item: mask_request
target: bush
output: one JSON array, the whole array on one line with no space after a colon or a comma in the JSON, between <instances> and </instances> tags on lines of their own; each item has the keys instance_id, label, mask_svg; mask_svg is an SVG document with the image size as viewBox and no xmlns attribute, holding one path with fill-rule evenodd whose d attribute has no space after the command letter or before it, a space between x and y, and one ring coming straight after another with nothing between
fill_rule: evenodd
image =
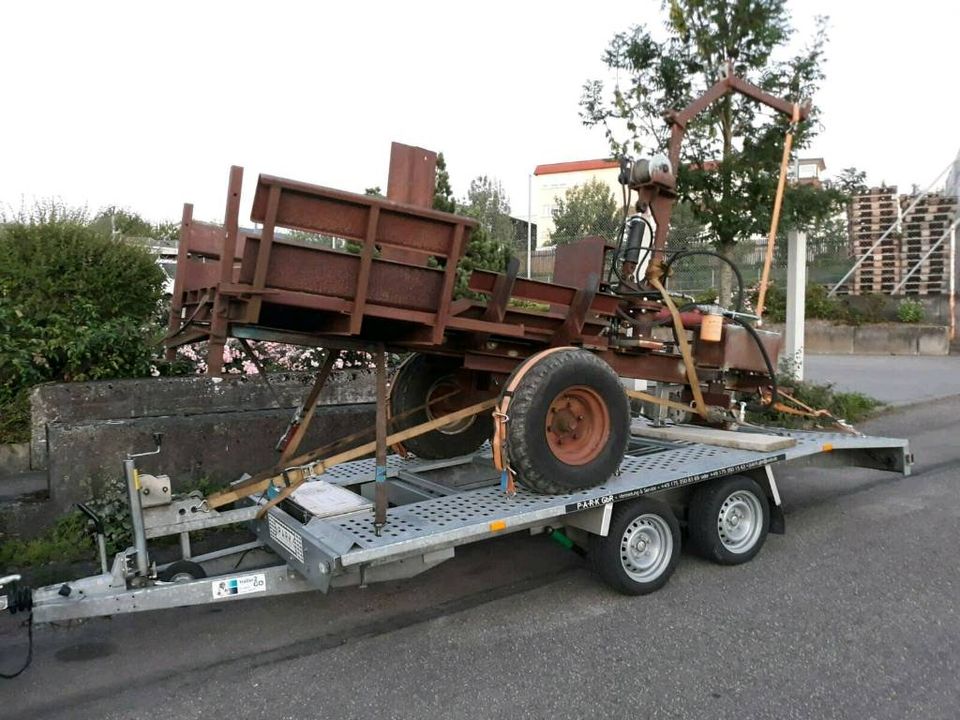
<instances>
[{"instance_id":1,"label":"bush","mask_svg":"<svg viewBox=\"0 0 960 720\"><path fill-rule=\"evenodd\" d=\"M859 392L837 392L831 383L814 383L806 381L799 381L789 377L791 371L789 363L781 370L779 381L781 389L802 403L816 410L823 409L835 417L850 423L860 422L870 417L884 405L881 401ZM754 422L791 428L802 427L813 427L819 425L830 425L831 421L827 417L820 421L785 413L768 413L761 415L751 415Z\"/></svg>"},{"instance_id":2,"label":"bush","mask_svg":"<svg viewBox=\"0 0 960 720\"><path fill-rule=\"evenodd\" d=\"M76 381L150 375L155 316L165 275L147 250L114 239L88 224L80 213L60 213L43 210L0 226L0 329L0 413L6 419L9 413L25 418L26 392L35 384L50 381ZM4 422L0 441L22 438L24 424Z\"/></svg>"},{"instance_id":3,"label":"bush","mask_svg":"<svg viewBox=\"0 0 960 720\"><path fill-rule=\"evenodd\" d=\"M923 321L925 309L922 302L908 299L903 299L898 305L897 312L897 316L900 321L904 323L919 323Z\"/></svg>"}]
</instances>

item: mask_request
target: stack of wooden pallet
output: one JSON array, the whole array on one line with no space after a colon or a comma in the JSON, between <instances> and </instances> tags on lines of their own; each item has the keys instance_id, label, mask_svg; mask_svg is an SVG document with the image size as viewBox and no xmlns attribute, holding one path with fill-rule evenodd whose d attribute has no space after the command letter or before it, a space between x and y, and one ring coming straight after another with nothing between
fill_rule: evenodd
<instances>
[{"instance_id":1,"label":"stack of wooden pallet","mask_svg":"<svg viewBox=\"0 0 960 720\"><path fill-rule=\"evenodd\" d=\"M949 238L945 240L931 253L931 249L940 241L949 230L956 216L957 198L936 194L925 196L911 211L907 212L915 198L910 196L901 196L903 234L900 242L901 278L906 277L919 262L919 266L909 277L900 293L910 295L921 295L949 293Z\"/></svg>"},{"instance_id":2,"label":"stack of wooden pallet","mask_svg":"<svg viewBox=\"0 0 960 720\"><path fill-rule=\"evenodd\" d=\"M854 195L849 206L850 239L852 256L858 259L867 253L877 240L900 220L900 208L896 186L873 188L866 192ZM901 278L900 234L895 226L856 270L845 288L850 294L887 293L892 291Z\"/></svg>"}]
</instances>

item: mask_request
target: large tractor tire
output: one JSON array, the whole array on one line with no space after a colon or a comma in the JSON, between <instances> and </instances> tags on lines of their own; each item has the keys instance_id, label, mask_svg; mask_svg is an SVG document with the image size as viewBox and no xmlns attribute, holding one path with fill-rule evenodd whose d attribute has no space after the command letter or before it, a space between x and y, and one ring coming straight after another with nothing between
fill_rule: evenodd
<instances>
[{"instance_id":1,"label":"large tractor tire","mask_svg":"<svg viewBox=\"0 0 960 720\"><path fill-rule=\"evenodd\" d=\"M474 385L476 378L469 371L463 370L459 358L413 354L402 364L394 378L390 396L391 418L418 408L422 408L393 423L391 433L424 423L468 406L473 402L477 402ZM492 416L487 412L463 419L403 442L403 447L422 459L443 459L461 456L474 452L491 437L493 429ZM424 408L429 402L452 393L457 393Z\"/></svg>"},{"instance_id":2,"label":"large tractor tire","mask_svg":"<svg viewBox=\"0 0 960 720\"><path fill-rule=\"evenodd\" d=\"M617 470L628 445L630 417L627 398L619 379L610 366L591 352L575 348L563 348L531 359L518 368L507 384L506 391L512 387L506 433L506 456L520 483L533 491L545 494L564 494L602 484Z\"/></svg>"}]
</instances>

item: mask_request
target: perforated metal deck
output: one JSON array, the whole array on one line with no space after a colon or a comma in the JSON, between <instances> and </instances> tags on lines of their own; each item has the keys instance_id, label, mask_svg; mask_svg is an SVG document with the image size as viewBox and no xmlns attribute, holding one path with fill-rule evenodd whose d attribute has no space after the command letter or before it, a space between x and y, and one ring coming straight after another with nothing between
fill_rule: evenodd
<instances>
[{"instance_id":1,"label":"perforated metal deck","mask_svg":"<svg viewBox=\"0 0 960 720\"><path fill-rule=\"evenodd\" d=\"M509 497L496 486L487 486L389 509L387 525L377 535L370 512L310 521L306 526L296 522L299 531L321 542L335 536L346 549L338 558L343 567L414 555L536 525L547 520L604 503L758 468L772 463L824 453L852 451L852 464L909 472L908 446L905 440L828 433L780 431L798 440L794 447L774 452L757 452L697 444L648 444L639 446L634 455L625 456L619 473L601 485L568 495L540 495L519 487L516 495ZM482 452L478 456L433 463L388 457L388 478L416 475L420 472L443 472L442 466L473 464L481 472L490 473L488 455ZM341 465L324 474L323 480L342 485L352 485L372 481L375 461L368 459Z\"/></svg>"}]
</instances>

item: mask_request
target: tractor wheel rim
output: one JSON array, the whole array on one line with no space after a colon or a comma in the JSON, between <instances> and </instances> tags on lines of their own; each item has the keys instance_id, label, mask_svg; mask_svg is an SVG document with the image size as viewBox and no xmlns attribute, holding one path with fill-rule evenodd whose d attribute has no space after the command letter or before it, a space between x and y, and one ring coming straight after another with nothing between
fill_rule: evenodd
<instances>
[{"instance_id":1,"label":"tractor wheel rim","mask_svg":"<svg viewBox=\"0 0 960 720\"><path fill-rule=\"evenodd\" d=\"M426 413L428 420L433 420L461 409L464 406L456 404L463 394L463 387L459 384L454 376L446 376L435 381L429 389L426 395L426 402L429 403L435 398L441 397L455 391L459 391L460 395L456 395L426 407ZM476 421L475 415L440 426L436 431L446 435L454 435L464 432Z\"/></svg>"},{"instance_id":2,"label":"tractor wheel rim","mask_svg":"<svg viewBox=\"0 0 960 720\"><path fill-rule=\"evenodd\" d=\"M759 499L754 493L747 491L736 491L728 496L724 501L721 506L717 521L718 532L721 542L728 551L735 553L743 553L749 551L756 543L761 533L762 507Z\"/></svg>"},{"instance_id":3,"label":"tractor wheel rim","mask_svg":"<svg viewBox=\"0 0 960 720\"><path fill-rule=\"evenodd\" d=\"M647 513L636 517L626 528L621 539L620 552L621 564L628 577L637 582L650 582L659 577L669 565L673 552L673 537L667 522L659 515Z\"/></svg>"},{"instance_id":4,"label":"tractor wheel rim","mask_svg":"<svg viewBox=\"0 0 960 720\"><path fill-rule=\"evenodd\" d=\"M555 397L548 409L545 425L548 446L557 459L569 465L584 465L596 459L603 451L609 438L611 427L610 416L607 404L595 389L585 386L574 386L564 390Z\"/></svg>"}]
</instances>

